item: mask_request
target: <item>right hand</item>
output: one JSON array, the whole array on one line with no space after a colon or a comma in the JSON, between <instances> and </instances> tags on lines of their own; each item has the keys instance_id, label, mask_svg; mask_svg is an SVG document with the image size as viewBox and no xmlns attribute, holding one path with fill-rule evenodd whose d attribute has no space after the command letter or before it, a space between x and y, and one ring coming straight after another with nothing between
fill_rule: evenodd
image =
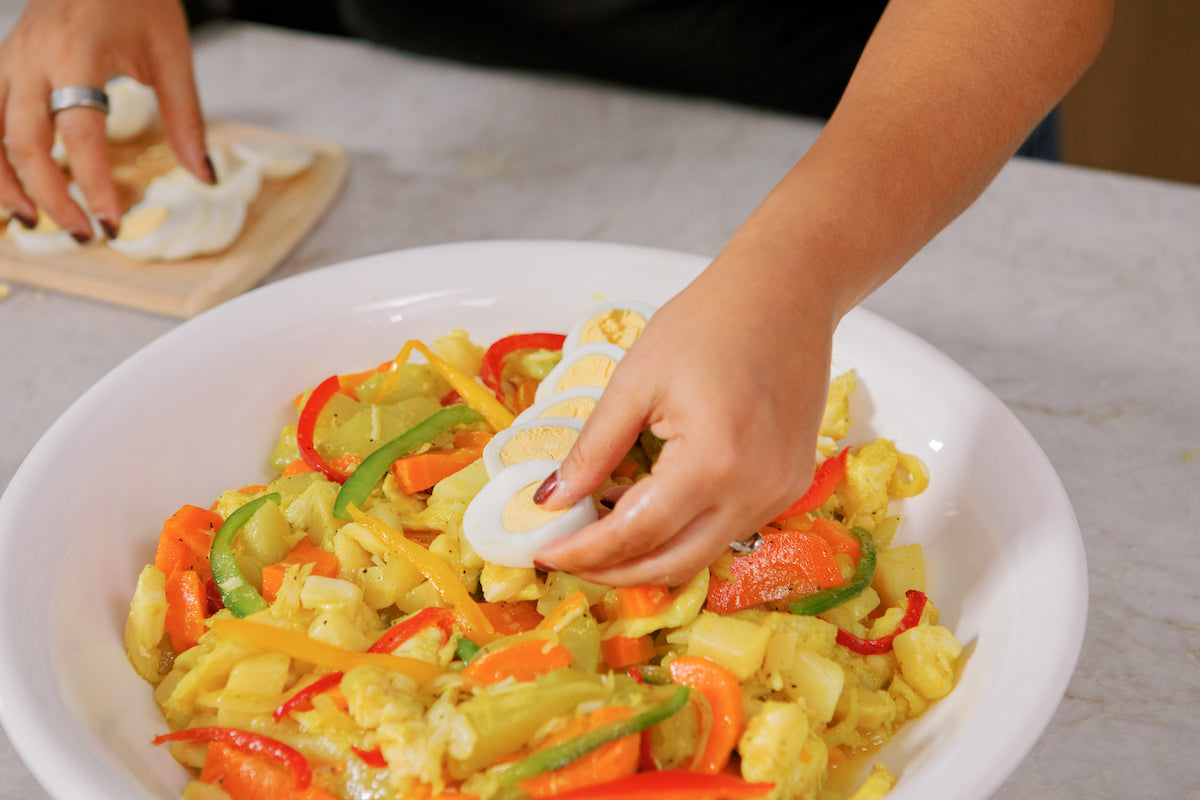
<instances>
[{"instance_id":1,"label":"right hand","mask_svg":"<svg viewBox=\"0 0 1200 800\"><path fill-rule=\"evenodd\" d=\"M200 179L211 184L214 178L206 153L203 118L195 84L186 19L179 0L31 0L0 47L0 136L4 145L4 158L0 158L0 205L29 228L37 220L39 208L82 243L91 239L92 228L83 210L68 196L66 176L50 155L56 133L62 138L72 176L96 219L110 237L116 236L122 211L109 164L104 115L91 108L68 108L51 117L49 106L50 92L69 85L101 88L114 75L125 75L154 88L169 142L181 164Z\"/></svg>"}]
</instances>

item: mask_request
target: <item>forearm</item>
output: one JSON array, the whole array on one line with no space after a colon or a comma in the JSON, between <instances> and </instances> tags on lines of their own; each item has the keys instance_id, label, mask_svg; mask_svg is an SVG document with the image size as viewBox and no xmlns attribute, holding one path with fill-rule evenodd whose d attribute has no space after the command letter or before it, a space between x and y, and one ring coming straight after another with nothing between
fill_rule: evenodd
<instances>
[{"instance_id":1,"label":"forearm","mask_svg":"<svg viewBox=\"0 0 1200 800\"><path fill-rule=\"evenodd\" d=\"M839 106L814 145L739 230L728 247L754 257L779 303L819 295L827 298L837 318L884 282L981 193L1032 129L1052 109L1093 60L1107 32L1111 15L1110 0L994 3L983 0L892 0L867 46Z\"/></svg>"}]
</instances>

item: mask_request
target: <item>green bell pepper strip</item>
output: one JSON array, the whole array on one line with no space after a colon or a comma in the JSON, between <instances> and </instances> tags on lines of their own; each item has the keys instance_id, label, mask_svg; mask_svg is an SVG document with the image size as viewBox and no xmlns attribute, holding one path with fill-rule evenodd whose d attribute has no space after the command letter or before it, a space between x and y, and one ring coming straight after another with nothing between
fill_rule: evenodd
<instances>
[{"instance_id":1,"label":"green bell pepper strip","mask_svg":"<svg viewBox=\"0 0 1200 800\"><path fill-rule=\"evenodd\" d=\"M234 536L265 502L280 503L280 493L270 493L245 503L229 515L212 539L210 554L211 571L224 604L236 617L242 618L266 608L270 605L243 576L231 546Z\"/></svg>"},{"instance_id":2,"label":"green bell pepper strip","mask_svg":"<svg viewBox=\"0 0 1200 800\"><path fill-rule=\"evenodd\" d=\"M506 770L501 780L502 785L513 786L519 782L560 768L609 743L640 732L672 716L687 704L690 694L690 688L681 686L669 700L632 717L602 726L561 744L535 752Z\"/></svg>"},{"instance_id":3,"label":"green bell pepper strip","mask_svg":"<svg viewBox=\"0 0 1200 800\"><path fill-rule=\"evenodd\" d=\"M460 638L456 646L455 656L463 662L466 663L470 662L480 650L479 645L464 636Z\"/></svg>"},{"instance_id":4,"label":"green bell pepper strip","mask_svg":"<svg viewBox=\"0 0 1200 800\"><path fill-rule=\"evenodd\" d=\"M441 409L396 438L386 443L366 457L344 482L334 502L333 513L336 518L351 519L348 507L352 504L359 509L379 480L383 478L393 461L405 455L444 432L457 425L473 423L483 420L483 415L466 405L453 405Z\"/></svg>"},{"instance_id":5,"label":"green bell pepper strip","mask_svg":"<svg viewBox=\"0 0 1200 800\"><path fill-rule=\"evenodd\" d=\"M849 582L840 586L816 592L794 601L790 606L791 613L801 615L817 615L836 607L858 595L870 585L873 579L876 563L876 550L873 538L869 532L862 528L854 528L852 532L860 542L861 552L854 575Z\"/></svg>"}]
</instances>

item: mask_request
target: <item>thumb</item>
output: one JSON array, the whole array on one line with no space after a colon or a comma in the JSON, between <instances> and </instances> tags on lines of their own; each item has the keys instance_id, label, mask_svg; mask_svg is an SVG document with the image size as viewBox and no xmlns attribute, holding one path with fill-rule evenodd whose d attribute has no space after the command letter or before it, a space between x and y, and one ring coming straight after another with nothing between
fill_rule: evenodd
<instances>
[{"instance_id":1,"label":"thumb","mask_svg":"<svg viewBox=\"0 0 1200 800\"><path fill-rule=\"evenodd\" d=\"M535 496L535 501L552 509L568 507L594 491L619 465L634 445L647 422L649 411L645 397L638 391L621 391L610 383L610 387L605 390L585 423L579 436L560 467L546 479ZM619 365L613 376L615 382L620 371Z\"/></svg>"}]
</instances>

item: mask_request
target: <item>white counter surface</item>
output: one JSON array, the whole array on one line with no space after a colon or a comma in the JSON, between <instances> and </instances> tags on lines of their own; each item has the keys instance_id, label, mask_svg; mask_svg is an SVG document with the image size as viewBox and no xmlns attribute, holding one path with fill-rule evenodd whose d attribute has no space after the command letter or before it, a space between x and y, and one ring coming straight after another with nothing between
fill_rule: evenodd
<instances>
[{"instance_id":1,"label":"white counter surface","mask_svg":"<svg viewBox=\"0 0 1200 800\"><path fill-rule=\"evenodd\" d=\"M1090 613L1081 660L1061 706L1025 761L995 796L1000 800L1105 797L1200 798L1200 593L1200 457L1200 188L1015 159L978 202L864 305L926 339L984 382L1030 429L1061 476L1081 524L1089 563ZM355 257L430 243L495 238L581 239L648 245L711 255L818 134L817 123L729 107L418 60L359 44L246 26L207 29L196 41L198 79L208 115L341 142L350 155L349 179L330 213L269 280ZM49 426L92 382L178 321L13 284L0 310L0 490ZM46 798L8 742L0 738L0 798ZM7 30L16 11L0 2L0 30Z\"/></svg>"}]
</instances>

